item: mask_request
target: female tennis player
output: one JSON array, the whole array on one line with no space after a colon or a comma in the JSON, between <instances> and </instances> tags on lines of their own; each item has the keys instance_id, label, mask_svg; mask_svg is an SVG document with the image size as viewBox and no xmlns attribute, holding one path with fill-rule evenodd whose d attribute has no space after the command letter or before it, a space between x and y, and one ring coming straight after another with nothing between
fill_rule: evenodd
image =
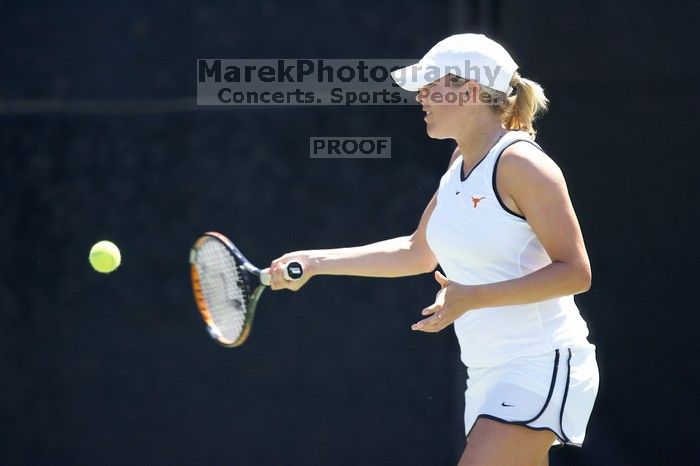
<instances>
[{"instance_id":1,"label":"female tennis player","mask_svg":"<svg viewBox=\"0 0 700 466\"><path fill-rule=\"evenodd\" d=\"M572 296L590 289L591 271L582 235L561 170L534 141L533 119L548 106L541 86L518 75L518 66L503 47L481 34L453 35L435 45L418 64L391 73L395 81L406 90L419 91L416 98L424 110L428 136L438 139L454 139L457 143L448 168L413 234L359 247L292 252L271 262L272 288L298 290L311 276L327 274L384 277L396 277L431 272L439 264L445 273L434 271L440 289L433 304L422 310L422 318L411 327L414 331L437 332L452 324L460 344L462 360L467 367L465 420L466 446L458 465L548 465L548 451L553 444L581 445L598 388L599 379L594 346L587 341L588 331ZM299 281L285 281L280 265L293 259L304 266L305 276Z\"/></svg>"}]
</instances>

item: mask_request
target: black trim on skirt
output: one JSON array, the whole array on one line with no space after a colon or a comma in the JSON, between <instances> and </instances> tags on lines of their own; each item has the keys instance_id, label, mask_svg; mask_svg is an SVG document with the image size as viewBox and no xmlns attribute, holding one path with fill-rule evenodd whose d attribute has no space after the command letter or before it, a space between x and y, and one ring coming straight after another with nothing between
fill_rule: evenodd
<instances>
[{"instance_id":1,"label":"black trim on skirt","mask_svg":"<svg viewBox=\"0 0 700 466\"><path fill-rule=\"evenodd\" d=\"M562 434L567 444L571 441L566 435L564 431L563 424L563 416L567 398L569 389L570 379L571 374L570 373L570 364L572 357L572 352L570 348L568 350L569 356L567 362L567 378L561 407L559 421L560 419L560 426Z\"/></svg>"},{"instance_id":2,"label":"black trim on skirt","mask_svg":"<svg viewBox=\"0 0 700 466\"><path fill-rule=\"evenodd\" d=\"M528 424L536 420L543 414L547 407L551 399L556 382L557 374L558 373L559 357L560 356L559 349L555 349L555 355L553 372L549 390L548 395L544 404L544 405L539 412L535 417L531 419L526 421L521 421L525 424Z\"/></svg>"},{"instance_id":3,"label":"black trim on skirt","mask_svg":"<svg viewBox=\"0 0 700 466\"><path fill-rule=\"evenodd\" d=\"M510 421L488 414L479 414L476 418L471 428L466 436L467 441L478 420L481 418L489 419L500 423L521 426L536 431L540 431L547 430L553 433L562 444L553 447L558 448L567 445L581 446L572 443L564 432L563 425L563 414L569 388L570 374L570 364L572 356L571 348L568 349L569 356L567 360L567 378L560 413L560 426L563 438L555 431L549 427L534 427L527 424L535 421L543 414L550 402L552 397L554 388L556 384L560 354L558 349L555 350L554 366L549 391L544 405L536 416L529 420L523 421Z\"/></svg>"}]
</instances>

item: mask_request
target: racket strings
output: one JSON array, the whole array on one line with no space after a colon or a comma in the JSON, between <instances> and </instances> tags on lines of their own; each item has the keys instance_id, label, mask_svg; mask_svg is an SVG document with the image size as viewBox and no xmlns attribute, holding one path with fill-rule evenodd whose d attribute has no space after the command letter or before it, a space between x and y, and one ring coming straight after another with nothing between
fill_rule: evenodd
<instances>
[{"instance_id":1,"label":"racket strings","mask_svg":"<svg viewBox=\"0 0 700 466\"><path fill-rule=\"evenodd\" d=\"M239 272L238 265L225 246L215 240L205 241L197 255L196 264L200 281L201 292L207 307L210 327L214 337L232 342L236 341L242 333L246 322L247 290L243 278Z\"/></svg>"}]
</instances>

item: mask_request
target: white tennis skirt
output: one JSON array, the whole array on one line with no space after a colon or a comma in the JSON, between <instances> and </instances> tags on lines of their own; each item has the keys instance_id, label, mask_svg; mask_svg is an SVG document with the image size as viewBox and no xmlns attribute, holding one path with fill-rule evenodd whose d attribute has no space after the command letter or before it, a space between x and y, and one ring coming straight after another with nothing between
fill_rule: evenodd
<instances>
[{"instance_id":1,"label":"white tennis skirt","mask_svg":"<svg viewBox=\"0 0 700 466\"><path fill-rule=\"evenodd\" d=\"M547 354L516 358L498 366L492 367L467 367L467 388L465 394L465 430L468 437L478 418L486 418L505 423L518 425L537 430L550 430L557 436L553 445L562 444L581 446L585 437L586 427L598 392L599 376L594 345L583 347L561 348Z\"/></svg>"}]
</instances>

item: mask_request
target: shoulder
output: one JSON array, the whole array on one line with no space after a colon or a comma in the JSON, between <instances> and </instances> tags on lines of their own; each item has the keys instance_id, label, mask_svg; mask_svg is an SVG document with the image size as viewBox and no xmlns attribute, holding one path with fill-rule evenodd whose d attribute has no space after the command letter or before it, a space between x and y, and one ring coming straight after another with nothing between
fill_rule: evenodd
<instances>
[{"instance_id":1,"label":"shoulder","mask_svg":"<svg viewBox=\"0 0 700 466\"><path fill-rule=\"evenodd\" d=\"M526 188L535 189L539 186L544 188L548 185L564 183L563 173L559 167L549 156L536 146L526 141L519 141L509 146L502 152L498 164L498 182L509 191L519 191Z\"/></svg>"}]
</instances>

